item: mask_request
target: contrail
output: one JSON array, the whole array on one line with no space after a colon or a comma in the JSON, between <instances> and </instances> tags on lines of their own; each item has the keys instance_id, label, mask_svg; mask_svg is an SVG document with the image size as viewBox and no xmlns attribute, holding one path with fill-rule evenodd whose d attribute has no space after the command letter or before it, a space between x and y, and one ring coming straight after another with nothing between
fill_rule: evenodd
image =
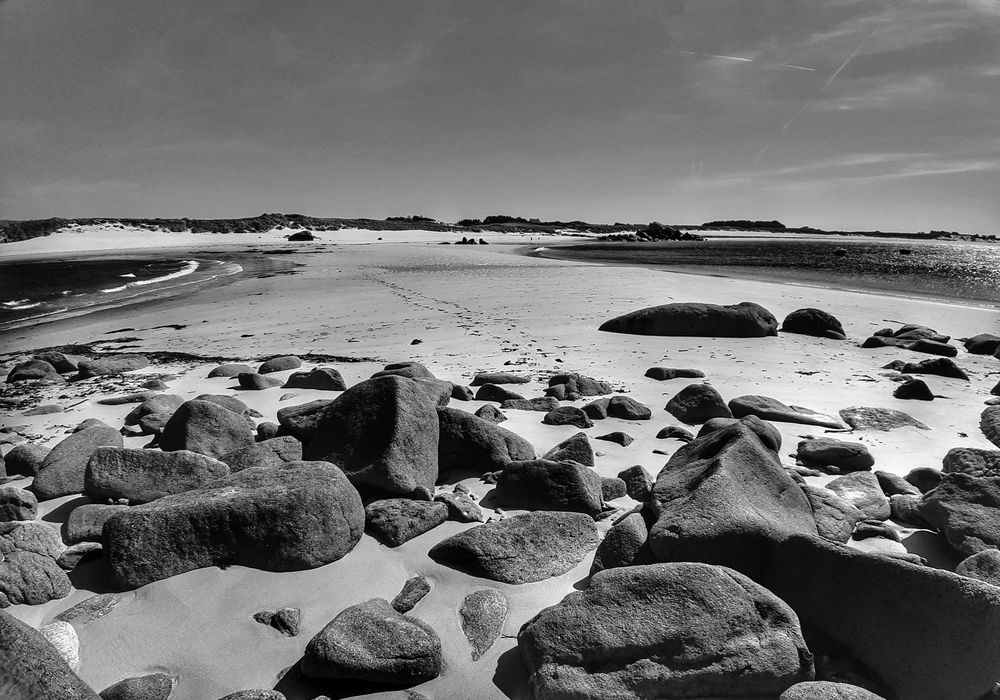
<instances>
[{"instance_id":1,"label":"contrail","mask_svg":"<svg viewBox=\"0 0 1000 700\"><path fill-rule=\"evenodd\" d=\"M759 63L763 65L772 65L785 68L808 71L814 72L817 69L788 64L762 62L749 58L689 51L677 51L681 54L721 59L750 63Z\"/></svg>"},{"instance_id":2,"label":"contrail","mask_svg":"<svg viewBox=\"0 0 1000 700\"><path fill-rule=\"evenodd\" d=\"M823 85L823 89L829 86L834 80L858 54L864 45L874 32L874 29L856 48L834 72Z\"/></svg>"}]
</instances>

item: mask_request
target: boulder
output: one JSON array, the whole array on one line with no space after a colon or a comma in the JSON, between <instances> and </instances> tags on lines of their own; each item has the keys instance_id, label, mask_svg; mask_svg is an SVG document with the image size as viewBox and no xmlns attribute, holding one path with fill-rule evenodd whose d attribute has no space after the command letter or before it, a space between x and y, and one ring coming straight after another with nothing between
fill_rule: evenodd
<instances>
[{"instance_id":1,"label":"boulder","mask_svg":"<svg viewBox=\"0 0 1000 700\"><path fill-rule=\"evenodd\" d=\"M800 406L788 406L777 400L770 397L753 395L746 395L730 400L728 406L734 417L738 418L753 415L763 420L811 425L836 429L841 429L845 426L839 421L830 417Z\"/></svg>"},{"instance_id":2,"label":"boulder","mask_svg":"<svg viewBox=\"0 0 1000 700\"><path fill-rule=\"evenodd\" d=\"M603 506L601 477L593 470L572 461L555 462L542 459L509 463L499 475L496 485L496 499L501 506L532 510L561 511L573 511L595 515L601 512Z\"/></svg>"},{"instance_id":3,"label":"boulder","mask_svg":"<svg viewBox=\"0 0 1000 700\"><path fill-rule=\"evenodd\" d=\"M12 700L101 700L99 696L78 677L50 643L38 632L4 611L0 610L0 656L5 660L0 666L0 686L6 697Z\"/></svg>"},{"instance_id":4,"label":"boulder","mask_svg":"<svg viewBox=\"0 0 1000 700\"><path fill-rule=\"evenodd\" d=\"M100 618L114 610L121 601L122 596L118 594L98 594L89 597L58 614L56 619L83 624Z\"/></svg>"},{"instance_id":5,"label":"boulder","mask_svg":"<svg viewBox=\"0 0 1000 700\"><path fill-rule=\"evenodd\" d=\"M607 409L607 415L611 417L626 420L649 420L651 417L651 411L648 407L629 397L620 395L615 395L610 400Z\"/></svg>"},{"instance_id":6,"label":"boulder","mask_svg":"<svg viewBox=\"0 0 1000 700\"><path fill-rule=\"evenodd\" d=\"M429 551L429 556L440 563L460 567L474 575L505 583L516 584L536 582L564 574L580 563L589 551L597 547L597 532L592 517L581 513L537 511L518 515L494 522L476 526L441 541Z\"/></svg>"},{"instance_id":7,"label":"boulder","mask_svg":"<svg viewBox=\"0 0 1000 700\"><path fill-rule=\"evenodd\" d=\"M258 373L242 373L237 377L240 388L247 390L264 390L282 386L281 380L273 377L269 377Z\"/></svg>"},{"instance_id":8,"label":"boulder","mask_svg":"<svg viewBox=\"0 0 1000 700\"><path fill-rule=\"evenodd\" d=\"M286 607L275 611L266 610L257 612L253 615L253 619L258 622L274 629L283 635L289 637L295 637L300 633L301 613L298 608Z\"/></svg>"},{"instance_id":9,"label":"boulder","mask_svg":"<svg viewBox=\"0 0 1000 700\"><path fill-rule=\"evenodd\" d=\"M854 430L890 431L899 428L910 426L925 430L929 430L928 426L901 411L891 409L867 407L849 407L839 411L840 417Z\"/></svg>"},{"instance_id":10,"label":"boulder","mask_svg":"<svg viewBox=\"0 0 1000 700\"><path fill-rule=\"evenodd\" d=\"M755 432L767 448L776 452L780 450L782 445L782 437L780 431L770 423L755 416L751 415L741 418L711 418L703 424L697 435L699 438L736 423L741 423Z\"/></svg>"},{"instance_id":11,"label":"boulder","mask_svg":"<svg viewBox=\"0 0 1000 700\"><path fill-rule=\"evenodd\" d=\"M833 480L827 484L826 488L857 507L862 513L864 519L872 519L882 521L889 519L891 515L889 501L883 492L876 476L870 472L862 471L851 473Z\"/></svg>"},{"instance_id":12,"label":"boulder","mask_svg":"<svg viewBox=\"0 0 1000 700\"><path fill-rule=\"evenodd\" d=\"M582 465L590 467L594 467L594 453L586 433L579 432L557 444L543 455L543 459L555 462L566 461L572 461Z\"/></svg>"},{"instance_id":13,"label":"boulder","mask_svg":"<svg viewBox=\"0 0 1000 700\"><path fill-rule=\"evenodd\" d=\"M386 376L398 376L413 379L435 379L434 375L427 367L420 363L416 362L402 362L400 363L392 363L385 365L384 369L373 374L371 378L376 378Z\"/></svg>"},{"instance_id":14,"label":"boulder","mask_svg":"<svg viewBox=\"0 0 1000 700\"><path fill-rule=\"evenodd\" d=\"M646 502L650 497L654 481L642 465L633 465L618 473L617 477L625 483L627 495L633 499L642 503Z\"/></svg>"},{"instance_id":15,"label":"boulder","mask_svg":"<svg viewBox=\"0 0 1000 700\"><path fill-rule=\"evenodd\" d=\"M1000 477L1000 450L987 450L975 448L958 447L950 449L943 459L942 472L947 473L962 473L977 477Z\"/></svg>"},{"instance_id":16,"label":"boulder","mask_svg":"<svg viewBox=\"0 0 1000 700\"><path fill-rule=\"evenodd\" d=\"M601 477L602 491L602 498L606 501L614 500L626 496L628 491L628 487L624 480L616 477Z\"/></svg>"},{"instance_id":17,"label":"boulder","mask_svg":"<svg viewBox=\"0 0 1000 700\"><path fill-rule=\"evenodd\" d=\"M294 462L275 468L248 469L213 482L209 487L168 496L115 514L104 523L103 538L105 556L117 581L125 588L134 588L194 569L209 566L241 565L271 571L293 571L314 568L340 559L354 547L364 530L364 510L358 493L336 466L325 462Z\"/></svg>"},{"instance_id":18,"label":"boulder","mask_svg":"<svg viewBox=\"0 0 1000 700\"><path fill-rule=\"evenodd\" d=\"M144 368L149 365L148 359L141 355L131 355L127 354L91 360L81 360L78 365L76 378L82 379L100 376L112 376L129 372Z\"/></svg>"},{"instance_id":19,"label":"boulder","mask_svg":"<svg viewBox=\"0 0 1000 700\"><path fill-rule=\"evenodd\" d=\"M320 418L315 434L305 447L303 454L306 459L330 461L340 466L358 489L373 493L430 499L438 474L438 446L440 431L437 409L442 397L433 393L429 386L394 374L360 382L343 393L330 404Z\"/></svg>"},{"instance_id":20,"label":"boulder","mask_svg":"<svg viewBox=\"0 0 1000 700\"><path fill-rule=\"evenodd\" d=\"M327 391L345 391L348 387L337 369L326 367L312 369L308 372L298 372L292 373L284 384L284 388L309 389Z\"/></svg>"},{"instance_id":21,"label":"boulder","mask_svg":"<svg viewBox=\"0 0 1000 700\"><path fill-rule=\"evenodd\" d=\"M25 443L13 447L3 458L5 470L8 475L34 476L43 463L50 450L42 445L30 443Z\"/></svg>"},{"instance_id":22,"label":"boulder","mask_svg":"<svg viewBox=\"0 0 1000 700\"><path fill-rule=\"evenodd\" d=\"M732 413L719 393L715 388L707 384L691 384L680 391L667 402L665 410L682 422L690 424L701 423L713 418L732 418Z\"/></svg>"},{"instance_id":23,"label":"boulder","mask_svg":"<svg viewBox=\"0 0 1000 700\"><path fill-rule=\"evenodd\" d=\"M546 412L553 410L559 407L559 401L551 397L537 397L529 399L509 399L502 402L499 409L508 410L516 410Z\"/></svg>"},{"instance_id":24,"label":"boulder","mask_svg":"<svg viewBox=\"0 0 1000 700\"><path fill-rule=\"evenodd\" d=\"M893 397L903 400L918 400L929 401L934 400L935 396L929 386L923 380L917 379L909 379L900 383L894 391Z\"/></svg>"},{"instance_id":25,"label":"boulder","mask_svg":"<svg viewBox=\"0 0 1000 700\"><path fill-rule=\"evenodd\" d=\"M968 338L964 340L964 345L967 351L972 354L985 355L993 355L1000 350L1000 336L988 333L984 333Z\"/></svg>"},{"instance_id":26,"label":"boulder","mask_svg":"<svg viewBox=\"0 0 1000 700\"><path fill-rule=\"evenodd\" d=\"M431 590L431 586L427 578L422 575L417 575L407 580L399 594L395 597L391 603L392 606L397 612L405 614L414 608Z\"/></svg>"},{"instance_id":27,"label":"boulder","mask_svg":"<svg viewBox=\"0 0 1000 700\"><path fill-rule=\"evenodd\" d=\"M917 700L973 700L992 690L1000 673L1000 648L993 642L1000 637L1000 589L938 569L916 565L885 556L864 553L817 538L794 536L781 543L773 554L760 581L792 607L806 630L813 629L842 651L850 654L873 672L889 692L885 696ZM809 639L813 653L831 653L828 645ZM941 649L948 649L947 660L942 658Z\"/></svg>"},{"instance_id":28,"label":"boulder","mask_svg":"<svg viewBox=\"0 0 1000 700\"><path fill-rule=\"evenodd\" d=\"M796 683L813 679L813 661L793 611L772 593L741 574L727 568L696 563L664 563L610 569L595 574L586 590L572 593L526 622L518 634L518 647L535 698L614 698L621 699L774 697Z\"/></svg>"},{"instance_id":29,"label":"boulder","mask_svg":"<svg viewBox=\"0 0 1000 700\"><path fill-rule=\"evenodd\" d=\"M474 400L474 393L470 387L458 384L452 384L450 398L461 401L470 401Z\"/></svg>"},{"instance_id":30,"label":"boulder","mask_svg":"<svg viewBox=\"0 0 1000 700\"><path fill-rule=\"evenodd\" d=\"M801 487L808 499L812 509L818 535L825 539L843 544L849 541L856 526L863 518L863 514L860 509L850 502L828 489L813 485L806 484Z\"/></svg>"},{"instance_id":31,"label":"boulder","mask_svg":"<svg viewBox=\"0 0 1000 700\"><path fill-rule=\"evenodd\" d=\"M149 399L157 395L155 391L146 390L137 392L103 398L96 401L100 405L109 405L114 406L132 404L140 404Z\"/></svg>"},{"instance_id":32,"label":"boulder","mask_svg":"<svg viewBox=\"0 0 1000 700\"><path fill-rule=\"evenodd\" d=\"M517 399L524 399L523 396L498 385L492 384L482 384L479 388L475 395L475 400L480 401L488 401L501 403L508 400Z\"/></svg>"},{"instance_id":33,"label":"boulder","mask_svg":"<svg viewBox=\"0 0 1000 700\"><path fill-rule=\"evenodd\" d=\"M522 384L531 382L530 378L508 372L481 372L476 374L470 386L481 386L487 384L499 385L504 384Z\"/></svg>"},{"instance_id":34,"label":"boulder","mask_svg":"<svg viewBox=\"0 0 1000 700\"><path fill-rule=\"evenodd\" d=\"M606 395L612 393L612 388L608 383L577 373L564 373L554 375L549 379L548 386L549 390L561 387L560 392L566 395L573 394L581 397ZM555 395L545 392L550 396Z\"/></svg>"},{"instance_id":35,"label":"boulder","mask_svg":"<svg viewBox=\"0 0 1000 700\"><path fill-rule=\"evenodd\" d=\"M611 399L606 397L595 400L583 406L582 409L587 416L593 420L605 420L608 416L608 409Z\"/></svg>"},{"instance_id":36,"label":"boulder","mask_svg":"<svg viewBox=\"0 0 1000 700\"><path fill-rule=\"evenodd\" d=\"M502 413L501 411L491 404L485 404L475 411L474 415L478 417L493 423L498 424L508 420L507 416Z\"/></svg>"},{"instance_id":37,"label":"boulder","mask_svg":"<svg viewBox=\"0 0 1000 700\"><path fill-rule=\"evenodd\" d=\"M441 640L433 628L418 619L398 613L385 599L376 598L347 608L340 613L308 642L300 666L304 675L314 678L357 679L378 683L410 686L430 680L440 675L442 665Z\"/></svg>"},{"instance_id":38,"label":"boulder","mask_svg":"<svg viewBox=\"0 0 1000 700\"><path fill-rule=\"evenodd\" d=\"M31 488L40 500L46 500L83 492L85 484L85 476L87 464L93 453L101 446L122 447L123 443L121 434L116 430L107 426L98 425L69 435L52 448L38 469Z\"/></svg>"},{"instance_id":39,"label":"boulder","mask_svg":"<svg viewBox=\"0 0 1000 700\"><path fill-rule=\"evenodd\" d=\"M262 689L251 689L231 693L219 699L222 700L287 700L286 696L278 691Z\"/></svg>"},{"instance_id":40,"label":"boulder","mask_svg":"<svg viewBox=\"0 0 1000 700\"><path fill-rule=\"evenodd\" d=\"M271 358L263 362L258 369L258 374L265 374L290 370L299 368L303 365L301 359L293 355L288 355Z\"/></svg>"},{"instance_id":41,"label":"boulder","mask_svg":"<svg viewBox=\"0 0 1000 700\"><path fill-rule=\"evenodd\" d=\"M303 404L281 408L277 412L277 419L284 434L292 436L304 443L308 443L315 435L316 429L325 410L331 404L333 400L321 399Z\"/></svg>"},{"instance_id":42,"label":"boulder","mask_svg":"<svg viewBox=\"0 0 1000 700\"><path fill-rule=\"evenodd\" d=\"M808 681L794 685L781 694L778 700L885 700L884 698L856 685L827 681Z\"/></svg>"},{"instance_id":43,"label":"boulder","mask_svg":"<svg viewBox=\"0 0 1000 700\"><path fill-rule=\"evenodd\" d=\"M221 460L229 466L229 470L234 473L250 468L261 467L276 467L289 462L302 461L302 443L292 436L282 436L260 441L224 456Z\"/></svg>"},{"instance_id":44,"label":"boulder","mask_svg":"<svg viewBox=\"0 0 1000 700\"><path fill-rule=\"evenodd\" d=\"M172 676L159 672L136 677L127 678L107 688L100 694L101 700L168 700L174 688L176 681Z\"/></svg>"},{"instance_id":45,"label":"boulder","mask_svg":"<svg viewBox=\"0 0 1000 700\"><path fill-rule=\"evenodd\" d=\"M880 336L872 336L865 340L860 347L865 348L897 347L911 351L948 357L955 357L957 353L957 348L945 342L926 339L909 339Z\"/></svg>"},{"instance_id":46,"label":"boulder","mask_svg":"<svg viewBox=\"0 0 1000 700\"><path fill-rule=\"evenodd\" d=\"M74 672L78 672L80 667L80 660L79 639L73 626L68 622L57 620L39 628L39 632L56 650Z\"/></svg>"},{"instance_id":47,"label":"boulder","mask_svg":"<svg viewBox=\"0 0 1000 700\"><path fill-rule=\"evenodd\" d=\"M571 425L583 429L593 427L593 423L587 415L580 408L572 406L560 406L548 412L543 418L542 423L550 425Z\"/></svg>"},{"instance_id":48,"label":"boulder","mask_svg":"<svg viewBox=\"0 0 1000 700\"><path fill-rule=\"evenodd\" d=\"M103 546L98 542L82 542L68 546L56 560L58 566L66 571L71 571L77 567L81 563L99 558L103 553Z\"/></svg>"},{"instance_id":49,"label":"boulder","mask_svg":"<svg viewBox=\"0 0 1000 700\"><path fill-rule=\"evenodd\" d=\"M84 493L96 502L125 499L133 505L149 502L165 496L203 487L213 480L230 475L229 467L223 462L201 454L184 450L165 452L149 449L130 449L114 447L102 447L95 450L88 463L85 476Z\"/></svg>"},{"instance_id":50,"label":"boulder","mask_svg":"<svg viewBox=\"0 0 1000 700\"><path fill-rule=\"evenodd\" d=\"M677 426L666 426L659 431L656 435L656 439L676 439L685 442L690 442L695 439L695 435L688 430ZM713 421L717 421L734 420L732 419L717 418L719 419L711 419L704 424L706 425Z\"/></svg>"},{"instance_id":51,"label":"boulder","mask_svg":"<svg viewBox=\"0 0 1000 700\"><path fill-rule=\"evenodd\" d=\"M754 431L744 423L737 423L707 435L679 448L658 475L649 505L655 521L650 530L649 545L657 561L696 561L727 566L742 572L757 572L776 544L792 534L816 534L813 512L807 497L782 466L777 454L766 447Z\"/></svg>"},{"instance_id":52,"label":"boulder","mask_svg":"<svg viewBox=\"0 0 1000 700\"><path fill-rule=\"evenodd\" d=\"M27 490L10 486L0 486L0 522L21 521L30 521L36 519L38 512L38 501L34 494Z\"/></svg>"},{"instance_id":53,"label":"boulder","mask_svg":"<svg viewBox=\"0 0 1000 700\"><path fill-rule=\"evenodd\" d=\"M940 485L925 494L918 507L918 514L942 534L951 546L962 555L967 557L989 548L1000 548L1000 477L979 478L962 473L944 474Z\"/></svg>"},{"instance_id":54,"label":"boulder","mask_svg":"<svg viewBox=\"0 0 1000 700\"><path fill-rule=\"evenodd\" d=\"M125 505L88 504L79 505L71 511L66 522L66 541L70 544L86 541L101 542L104 522L114 514L130 507Z\"/></svg>"},{"instance_id":55,"label":"boulder","mask_svg":"<svg viewBox=\"0 0 1000 700\"><path fill-rule=\"evenodd\" d=\"M279 437L293 437L286 435L280 435L281 427L278 423L267 421L258 423L255 429L255 441L262 442Z\"/></svg>"},{"instance_id":56,"label":"boulder","mask_svg":"<svg viewBox=\"0 0 1000 700\"><path fill-rule=\"evenodd\" d=\"M438 448L438 470L467 469L482 473L500 470L511 461L529 460L535 458L534 448L528 441L518 435L495 424L462 410L446 407L437 407L440 433Z\"/></svg>"},{"instance_id":57,"label":"boulder","mask_svg":"<svg viewBox=\"0 0 1000 700\"><path fill-rule=\"evenodd\" d=\"M995 586L1000 586L1000 550L991 548L983 550L966 558L956 566L955 573L959 575L979 580Z\"/></svg>"},{"instance_id":58,"label":"boulder","mask_svg":"<svg viewBox=\"0 0 1000 700\"><path fill-rule=\"evenodd\" d=\"M995 446L1000 447L1000 405L995 405L987 408L981 413L980 428L985 437Z\"/></svg>"},{"instance_id":59,"label":"boulder","mask_svg":"<svg viewBox=\"0 0 1000 700\"><path fill-rule=\"evenodd\" d=\"M927 374L970 381L967 373L955 364L954 360L944 357L938 357L920 361L915 363L905 363L901 370L905 374Z\"/></svg>"},{"instance_id":60,"label":"boulder","mask_svg":"<svg viewBox=\"0 0 1000 700\"><path fill-rule=\"evenodd\" d=\"M163 451L168 452L186 450L216 458L220 458L239 449L254 444L253 430L242 416L214 402L196 399L183 403L173 414L164 427L158 444Z\"/></svg>"},{"instance_id":61,"label":"boulder","mask_svg":"<svg viewBox=\"0 0 1000 700\"><path fill-rule=\"evenodd\" d=\"M435 495L434 500L445 504L448 510L448 519L460 522L482 522L486 520L481 509L467 493L455 491L456 492L443 492Z\"/></svg>"},{"instance_id":62,"label":"boulder","mask_svg":"<svg viewBox=\"0 0 1000 700\"><path fill-rule=\"evenodd\" d=\"M644 376L659 381L666 381L679 378L703 378L705 375L703 371L694 369L657 367L652 367L646 370Z\"/></svg>"},{"instance_id":63,"label":"boulder","mask_svg":"<svg viewBox=\"0 0 1000 700\"><path fill-rule=\"evenodd\" d=\"M49 351L35 354L32 359L47 362L53 366L58 373L65 373L77 371L79 362L90 358L78 355L67 354L55 351Z\"/></svg>"},{"instance_id":64,"label":"boulder","mask_svg":"<svg viewBox=\"0 0 1000 700\"><path fill-rule=\"evenodd\" d=\"M625 448L635 440L631 435L621 431L613 431L613 432L598 436L594 439L615 443Z\"/></svg>"},{"instance_id":65,"label":"boulder","mask_svg":"<svg viewBox=\"0 0 1000 700\"><path fill-rule=\"evenodd\" d=\"M508 601L500 591L493 589L482 589L469 594L464 599L459 609L459 614L463 631L472 648L472 660L477 661L493 644L501 634L508 610Z\"/></svg>"},{"instance_id":66,"label":"boulder","mask_svg":"<svg viewBox=\"0 0 1000 700\"><path fill-rule=\"evenodd\" d=\"M777 335L777 320L766 308L751 302L742 302L737 304L724 306L704 303L675 303L641 309L607 321L598 328L602 331L644 335L718 337L761 337Z\"/></svg>"},{"instance_id":67,"label":"boulder","mask_svg":"<svg viewBox=\"0 0 1000 700\"><path fill-rule=\"evenodd\" d=\"M648 535L648 528L641 513L638 509L625 514L614 523L598 546L590 571L591 576L602 570L618 567L652 563L652 558L646 546Z\"/></svg>"},{"instance_id":68,"label":"boulder","mask_svg":"<svg viewBox=\"0 0 1000 700\"><path fill-rule=\"evenodd\" d=\"M56 529L39 522L0 522L0 608L21 604L36 605L67 596L71 592L70 582L56 561L65 548Z\"/></svg>"},{"instance_id":69,"label":"boulder","mask_svg":"<svg viewBox=\"0 0 1000 700\"><path fill-rule=\"evenodd\" d=\"M126 426L140 425L143 418L152 415L165 415L169 418L185 401L181 396L170 394L156 394L143 402L128 413L123 421Z\"/></svg>"},{"instance_id":70,"label":"boulder","mask_svg":"<svg viewBox=\"0 0 1000 700\"><path fill-rule=\"evenodd\" d=\"M888 496L897 495L912 495L919 496L922 492L911 484L903 477L893 473L879 470L876 470L874 473L882 490Z\"/></svg>"},{"instance_id":71,"label":"boulder","mask_svg":"<svg viewBox=\"0 0 1000 700\"><path fill-rule=\"evenodd\" d=\"M787 333L801 334L810 336L831 338L838 340L846 339L845 331L840 321L830 313L814 308L803 308L792 312L785 317L780 330Z\"/></svg>"},{"instance_id":72,"label":"boulder","mask_svg":"<svg viewBox=\"0 0 1000 700\"><path fill-rule=\"evenodd\" d=\"M253 368L246 364L230 363L226 363L218 366L212 369L207 376L208 378L225 377L237 377L239 374L255 372Z\"/></svg>"},{"instance_id":73,"label":"boulder","mask_svg":"<svg viewBox=\"0 0 1000 700\"><path fill-rule=\"evenodd\" d=\"M904 476L904 479L918 489L921 493L925 493L939 486L943 478L943 473L939 470L927 467L919 467L912 470Z\"/></svg>"},{"instance_id":74,"label":"boulder","mask_svg":"<svg viewBox=\"0 0 1000 700\"><path fill-rule=\"evenodd\" d=\"M25 381L46 380L44 381L60 382L64 381L62 377L53 365L43 360L32 359L15 365L7 375L6 382L11 383Z\"/></svg>"},{"instance_id":75,"label":"boulder","mask_svg":"<svg viewBox=\"0 0 1000 700\"><path fill-rule=\"evenodd\" d=\"M874 464L874 459L869 452L866 446L862 444L821 437L804 440L798 443L797 458L804 466L835 474L869 470Z\"/></svg>"},{"instance_id":76,"label":"boulder","mask_svg":"<svg viewBox=\"0 0 1000 700\"><path fill-rule=\"evenodd\" d=\"M365 508L367 526L378 539L389 547L397 547L411 539L431 530L446 521L449 513L448 508L444 503L436 501L417 501L401 498L374 501Z\"/></svg>"}]
</instances>

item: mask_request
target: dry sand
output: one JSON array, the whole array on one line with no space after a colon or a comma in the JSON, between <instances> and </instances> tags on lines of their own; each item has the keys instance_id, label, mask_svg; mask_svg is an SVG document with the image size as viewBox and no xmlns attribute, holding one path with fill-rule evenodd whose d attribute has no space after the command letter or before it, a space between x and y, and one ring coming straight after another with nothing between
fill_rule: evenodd
<instances>
[{"instance_id":1,"label":"dry sand","mask_svg":"<svg viewBox=\"0 0 1000 700\"><path fill-rule=\"evenodd\" d=\"M532 375L534 383L511 388L527 396L540 395L551 372L576 371L608 382L654 410L651 422L604 420L586 432L592 437L620 429L637 438L628 448L593 440L598 473L608 477L635 463L657 473L679 442L654 438L660 428L679 423L662 408L689 380L658 382L642 376L653 365L699 368L726 398L757 393L833 415L841 408L860 405L903 409L932 428L847 434L869 446L878 468L902 475L916 467L938 467L951 446L992 448L977 428L979 415L1000 370L996 359L962 354L956 359L972 376L972 382L924 377L941 399L926 403L893 399L894 386L879 367L895 359L917 360L929 357L890 348L861 350L856 344L879 328L919 322L956 337L997 330L998 314L992 309L781 284L523 257L510 245L445 247L434 243L455 237L424 232L401 244L397 233L366 233L302 246L298 274L268 278L243 278L195 294L12 332L3 341L3 350L21 350L129 336L127 351L171 350L247 359L282 353L319 353L377 360L333 363L351 386L390 361L414 360L424 363L440 378L467 384L477 371L505 369ZM238 567L197 570L126 593L113 613L77 626L81 644L81 676L99 691L122 678L162 670L179 676L174 697L212 699L245 688L279 688L291 699L314 697L320 690L278 680L298 659L310 637L345 607L377 595L391 599L410 575L425 574L435 587L411 613L433 625L443 639L446 669L441 677L416 688L430 698L526 698L516 650L517 628L539 610L558 601L588 574L591 556L568 574L542 582L517 586L494 583L437 564L426 555L431 545L468 526L449 522L393 550L367 536L345 559L311 571L275 574ZM733 302L758 301L780 318L796 308L819 307L840 317L852 341L844 342L793 335L754 339L641 337L597 332L600 322L633 309L675 301ZM233 393L272 421L277 408L323 397L322 392L294 390L296 397L280 402L287 390L239 391L232 380L204 378L213 364L193 361L149 367L140 374L177 373L168 391L190 397L200 393ZM499 588L511 602L502 638L474 664L456 612L465 594L484 587ZM97 416L116 426L132 406L97 406L93 397L63 413L40 417L8 416L0 422L51 446L83 418ZM97 563L83 565L72 576L75 588L69 597L39 606L13 606L9 612L37 627L72 605L104 589ZM540 454L578 430L541 424L542 413L510 411L505 426L526 437ZM254 611L299 606L304 619L301 636L289 639L250 619ZM954 566L954 557L928 532L903 529L904 546L942 567ZM801 435L823 435L823 429L781 423L786 465ZM46 503L41 517L56 527L65 517L70 497ZM482 497L491 487L472 477L463 482ZM28 242L13 252L43 254L42 243ZM350 688L326 688L330 697L355 697ZM482 402L451 403L473 412ZM379 245L347 245L364 241L383 236ZM279 234L262 234L267 241L285 243ZM626 496L615 503L625 509L634 504ZM141 447L142 439L128 438L125 446ZM179 330L153 327L181 323Z\"/></svg>"}]
</instances>

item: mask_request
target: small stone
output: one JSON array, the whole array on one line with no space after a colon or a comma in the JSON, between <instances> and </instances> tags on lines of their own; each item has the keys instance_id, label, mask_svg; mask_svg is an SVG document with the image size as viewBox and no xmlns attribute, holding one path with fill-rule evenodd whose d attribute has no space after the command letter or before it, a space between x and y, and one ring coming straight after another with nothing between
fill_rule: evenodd
<instances>
[{"instance_id":1,"label":"small stone","mask_svg":"<svg viewBox=\"0 0 1000 700\"><path fill-rule=\"evenodd\" d=\"M39 631L45 639L49 641L74 672L78 672L80 668L80 660L79 639L74 627L66 621L58 620L40 628Z\"/></svg>"},{"instance_id":2,"label":"small stone","mask_svg":"<svg viewBox=\"0 0 1000 700\"><path fill-rule=\"evenodd\" d=\"M459 610L462 628L472 647L472 658L475 662L490 648L501 633L508 611L508 601L501 592L493 589L484 589L472 593L465 597Z\"/></svg>"},{"instance_id":3,"label":"small stone","mask_svg":"<svg viewBox=\"0 0 1000 700\"><path fill-rule=\"evenodd\" d=\"M272 612L267 610L258 612L253 615L254 620L262 624L268 625L282 634L289 637L294 637L298 635L300 631L301 614L299 609L291 607L285 607Z\"/></svg>"},{"instance_id":4,"label":"small stone","mask_svg":"<svg viewBox=\"0 0 1000 700\"><path fill-rule=\"evenodd\" d=\"M399 594L395 597L391 603L392 607L400 613L406 613L413 609L430 591L431 587L429 581L421 574L407 580Z\"/></svg>"}]
</instances>

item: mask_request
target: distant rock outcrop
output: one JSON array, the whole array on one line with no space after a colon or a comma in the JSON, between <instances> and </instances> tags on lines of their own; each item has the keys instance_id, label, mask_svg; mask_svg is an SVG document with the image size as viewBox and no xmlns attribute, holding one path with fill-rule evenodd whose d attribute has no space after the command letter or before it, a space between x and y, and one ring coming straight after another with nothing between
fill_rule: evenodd
<instances>
[{"instance_id":1,"label":"distant rock outcrop","mask_svg":"<svg viewBox=\"0 0 1000 700\"><path fill-rule=\"evenodd\" d=\"M608 321L600 326L601 331L647 335L715 337L761 337L777 335L777 320L766 308L751 302L743 302L734 305L722 306L712 304L688 302L668 304L639 310Z\"/></svg>"}]
</instances>

